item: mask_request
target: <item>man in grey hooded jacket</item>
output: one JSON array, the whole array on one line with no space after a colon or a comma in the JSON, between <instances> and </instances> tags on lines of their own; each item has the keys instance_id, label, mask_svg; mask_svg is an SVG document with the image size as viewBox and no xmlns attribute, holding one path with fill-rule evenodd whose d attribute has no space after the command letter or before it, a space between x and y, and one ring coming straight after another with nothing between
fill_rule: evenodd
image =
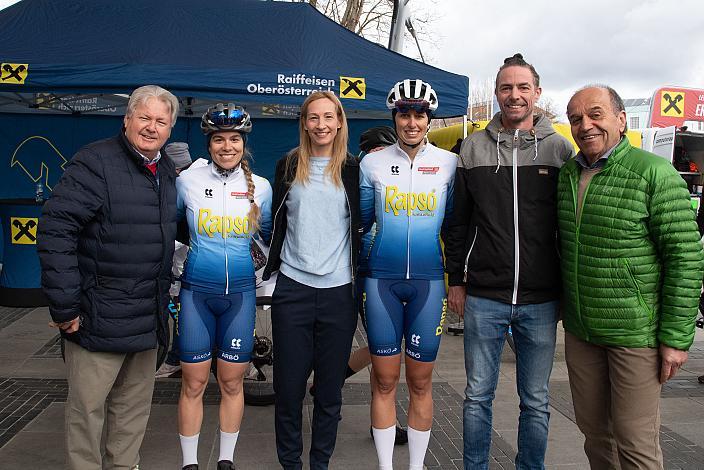
<instances>
[{"instance_id":1,"label":"man in grey hooded jacket","mask_svg":"<svg viewBox=\"0 0 704 470\"><path fill-rule=\"evenodd\" d=\"M511 327L517 353L516 376L520 410L516 469L543 468L548 432L548 385L554 354L560 280L556 240L557 226L556 194L558 173L563 163L573 155L573 148L566 139L555 132L548 118L534 114L534 106L541 94L538 75L533 66L525 62L519 53L505 60L497 75L495 92L501 111L495 115L485 130L472 133L462 144L455 183L454 214L444 235L446 264L450 287L448 297L449 308L464 316L465 363L467 378L464 406L464 469L487 469L491 442L492 401L497 383L501 354L507 329Z\"/></svg>"}]
</instances>

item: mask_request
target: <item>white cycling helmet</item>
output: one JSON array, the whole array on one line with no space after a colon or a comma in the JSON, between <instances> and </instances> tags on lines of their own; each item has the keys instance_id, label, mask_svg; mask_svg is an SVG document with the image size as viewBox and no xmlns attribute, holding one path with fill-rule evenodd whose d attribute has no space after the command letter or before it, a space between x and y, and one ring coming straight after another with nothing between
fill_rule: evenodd
<instances>
[{"instance_id":1,"label":"white cycling helmet","mask_svg":"<svg viewBox=\"0 0 704 470\"><path fill-rule=\"evenodd\" d=\"M401 110L398 108L412 108L418 111L428 111L432 114L437 110L438 104L438 98L436 93L433 89L430 84L419 79L406 79L396 83L389 92L386 101L387 108L391 110Z\"/></svg>"}]
</instances>

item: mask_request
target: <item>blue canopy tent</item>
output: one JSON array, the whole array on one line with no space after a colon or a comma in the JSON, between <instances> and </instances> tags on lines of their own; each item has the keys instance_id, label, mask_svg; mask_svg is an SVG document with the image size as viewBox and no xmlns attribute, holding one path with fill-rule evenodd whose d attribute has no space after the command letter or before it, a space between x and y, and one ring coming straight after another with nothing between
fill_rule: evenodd
<instances>
[{"instance_id":1,"label":"blue canopy tent","mask_svg":"<svg viewBox=\"0 0 704 470\"><path fill-rule=\"evenodd\" d=\"M404 78L421 78L431 83L439 95L438 117L465 115L468 99L468 78L425 65L372 43L339 26L306 3L266 2L255 0L212 0L206 3L189 0L22 0L0 12L0 191L0 201L34 197L37 183L43 183L45 196L49 196L67 161L83 144L118 133L129 92L145 83L162 85L180 98L181 111L170 141L189 141L193 158L207 155L199 125L199 116L216 101L229 101L245 106L255 120L248 144L255 158L254 169L260 175L272 178L275 161L296 144L298 108L308 94L319 89L331 90L339 96L349 117L350 151L355 152L359 135L365 128L387 122L390 116L383 103L392 84ZM17 233L5 230L5 255L21 246L11 241ZM0 277L0 287L7 286L8 264ZM38 276L33 272L31 281L38 285ZM23 237L30 231L22 225Z\"/></svg>"},{"instance_id":2,"label":"blue canopy tent","mask_svg":"<svg viewBox=\"0 0 704 470\"><path fill-rule=\"evenodd\" d=\"M254 0L213 0L205 4L188 0L61 0L24 0L0 12L0 113L13 113L44 108L44 112L122 116L125 106L113 94L126 94L143 84L158 84L172 91L183 101L182 117L198 117L212 100L227 100L245 106L256 120L251 141L258 171L265 176L272 176L274 161L298 140L294 125L261 121L295 117L305 96L316 89L330 89L340 96L351 123L351 151L355 151L358 132L374 124L357 120L389 119L383 101L394 82L406 78L421 78L431 83L440 97L439 118L466 114L468 98L468 78L425 65L370 42L336 24L307 3L269 2ZM175 130L171 140L189 140L199 133L184 121ZM0 155L11 153L22 140L15 134L8 147L5 134L1 134ZM76 124L77 143L89 142L98 137L82 125ZM78 147L57 147L70 156ZM199 137L191 142L202 149ZM9 196L0 188L0 198Z\"/></svg>"}]
</instances>

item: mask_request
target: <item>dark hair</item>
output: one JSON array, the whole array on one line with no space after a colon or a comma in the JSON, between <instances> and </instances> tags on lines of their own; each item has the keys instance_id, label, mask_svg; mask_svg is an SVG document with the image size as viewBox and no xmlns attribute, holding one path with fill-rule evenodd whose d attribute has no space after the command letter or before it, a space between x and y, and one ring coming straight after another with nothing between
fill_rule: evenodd
<instances>
[{"instance_id":1,"label":"dark hair","mask_svg":"<svg viewBox=\"0 0 704 470\"><path fill-rule=\"evenodd\" d=\"M510 57L504 59L504 62L497 73L496 80L496 85L498 85L498 77L502 70L512 66L516 66L528 68L533 76L534 84L536 88L540 86L540 79L539 75L533 66L525 61L521 53L517 53Z\"/></svg>"}]
</instances>

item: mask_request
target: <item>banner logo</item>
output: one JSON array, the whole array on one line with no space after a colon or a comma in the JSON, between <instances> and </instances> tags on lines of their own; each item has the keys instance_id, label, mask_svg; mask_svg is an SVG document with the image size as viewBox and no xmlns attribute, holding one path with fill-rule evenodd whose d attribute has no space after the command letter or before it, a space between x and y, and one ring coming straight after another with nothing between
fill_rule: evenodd
<instances>
[{"instance_id":1,"label":"banner logo","mask_svg":"<svg viewBox=\"0 0 704 470\"><path fill-rule=\"evenodd\" d=\"M9 84L24 84L26 78L28 73L28 64L1 63L0 66L0 83Z\"/></svg>"},{"instance_id":2,"label":"banner logo","mask_svg":"<svg viewBox=\"0 0 704 470\"><path fill-rule=\"evenodd\" d=\"M662 92L660 105L661 109L661 116L680 117L684 117L684 111L685 97L683 92L679 92L663 90Z\"/></svg>"},{"instance_id":3,"label":"banner logo","mask_svg":"<svg viewBox=\"0 0 704 470\"><path fill-rule=\"evenodd\" d=\"M346 77L340 76L340 98L355 99L365 99L366 93L366 84L364 78L354 77Z\"/></svg>"},{"instance_id":4,"label":"banner logo","mask_svg":"<svg viewBox=\"0 0 704 470\"><path fill-rule=\"evenodd\" d=\"M22 244L26 245L31 244L36 244L38 218L30 218L10 217L11 231L11 244Z\"/></svg>"}]
</instances>

